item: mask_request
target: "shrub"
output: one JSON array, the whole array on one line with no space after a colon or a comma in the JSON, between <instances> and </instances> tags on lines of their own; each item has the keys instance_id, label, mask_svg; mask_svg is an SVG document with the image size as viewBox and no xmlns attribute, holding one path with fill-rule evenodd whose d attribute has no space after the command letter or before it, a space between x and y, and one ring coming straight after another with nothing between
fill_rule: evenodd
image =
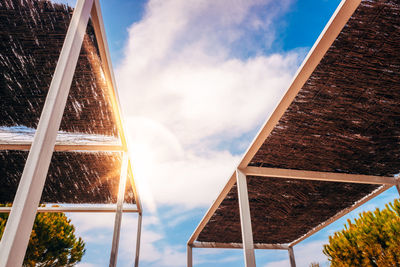
<instances>
[{"instance_id":1,"label":"shrub","mask_svg":"<svg viewBox=\"0 0 400 267\"><path fill-rule=\"evenodd\" d=\"M374 212L363 212L353 222L349 219L344 230L334 233L334 235L329 237L329 244L324 246L323 252L327 256L332 266L400 266L400 201L396 200L392 203L387 204L383 210L376 209Z\"/></svg>"}]
</instances>

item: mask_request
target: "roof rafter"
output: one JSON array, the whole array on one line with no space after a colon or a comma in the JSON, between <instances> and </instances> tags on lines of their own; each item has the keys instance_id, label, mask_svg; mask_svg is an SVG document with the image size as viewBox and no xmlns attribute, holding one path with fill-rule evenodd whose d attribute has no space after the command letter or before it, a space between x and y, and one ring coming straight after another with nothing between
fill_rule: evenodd
<instances>
[{"instance_id":1,"label":"roof rafter","mask_svg":"<svg viewBox=\"0 0 400 267\"><path fill-rule=\"evenodd\" d=\"M108 144L94 143L92 144L56 144L54 147L54 151L65 151L63 152L72 151L97 151L118 152L122 152L127 150L123 147L123 146L115 144ZM0 150L18 150L29 151L31 147L31 143L0 143Z\"/></svg>"},{"instance_id":2,"label":"roof rafter","mask_svg":"<svg viewBox=\"0 0 400 267\"><path fill-rule=\"evenodd\" d=\"M95 205L97 206L59 206L39 207L36 212L112 212L112 213L116 212L116 206L103 205L101 206ZM132 212L137 213L138 209L136 205L132 206L133 205L129 205L133 207L123 207L123 212ZM10 212L12 207L0 207L0 213L8 213Z\"/></svg>"},{"instance_id":3,"label":"roof rafter","mask_svg":"<svg viewBox=\"0 0 400 267\"><path fill-rule=\"evenodd\" d=\"M374 176L367 175L351 174L331 172L323 172L302 170L284 169L275 168L257 167L253 167L249 166L240 170L248 176L274 177L275 178L286 178L308 180L310 180L336 182L359 183L368 184L375 184L396 185L397 181L394 177Z\"/></svg>"},{"instance_id":4,"label":"roof rafter","mask_svg":"<svg viewBox=\"0 0 400 267\"><path fill-rule=\"evenodd\" d=\"M243 247L242 243L229 243L209 242L196 242L191 245L191 246L197 248L224 248L239 249L243 248ZM254 243L254 248L257 249L284 249L286 250L290 247L286 244L264 244Z\"/></svg>"}]
</instances>

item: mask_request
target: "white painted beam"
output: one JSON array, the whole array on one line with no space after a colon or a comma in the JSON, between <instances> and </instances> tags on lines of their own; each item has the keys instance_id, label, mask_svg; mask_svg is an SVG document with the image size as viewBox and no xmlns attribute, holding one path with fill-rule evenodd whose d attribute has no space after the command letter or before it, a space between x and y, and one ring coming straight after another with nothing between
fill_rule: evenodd
<instances>
[{"instance_id":1,"label":"white painted beam","mask_svg":"<svg viewBox=\"0 0 400 267\"><path fill-rule=\"evenodd\" d=\"M240 170L248 176L260 176L264 177L285 178L293 179L312 180L322 181L337 182L357 183L368 184L376 184L395 185L398 183L394 177L374 176L366 175L350 174L340 173L326 172L308 171L304 170L282 169L277 168L255 167L247 167Z\"/></svg>"},{"instance_id":2,"label":"white painted beam","mask_svg":"<svg viewBox=\"0 0 400 267\"><path fill-rule=\"evenodd\" d=\"M119 137L120 137L122 145L127 152L128 150L128 142L125 135L125 129L124 125L122 121L122 113L119 100L116 83L111 60L104 24L102 16L101 8L99 0L94 0L93 10L92 8L91 16L95 33L98 45L100 56L105 74L105 76L111 98L111 104L113 112L114 117L117 125ZM141 213L142 211L141 201L133 178L133 174L131 168L131 162L129 162L129 169L128 171L131 178L131 184L133 188L136 203Z\"/></svg>"},{"instance_id":3,"label":"white painted beam","mask_svg":"<svg viewBox=\"0 0 400 267\"><path fill-rule=\"evenodd\" d=\"M65 206L51 206L47 207L39 207L36 212L47 212L51 213L62 212L70 212L77 213L81 212L100 213L106 212L107 213L112 212L116 212L116 207L106 206L73 206L69 207ZM124 212L133 213L139 212L136 206L136 205L133 207L125 207L121 210ZM0 207L0 213L10 213L12 208L13 207Z\"/></svg>"},{"instance_id":4,"label":"white painted beam","mask_svg":"<svg viewBox=\"0 0 400 267\"><path fill-rule=\"evenodd\" d=\"M217 209L229 192L234 184L236 183L236 174L234 173L227 182L226 184L221 191L217 198L206 213L202 220L200 222L191 236L188 241L188 245L192 245L198 237L199 235L206 225Z\"/></svg>"},{"instance_id":5,"label":"white painted beam","mask_svg":"<svg viewBox=\"0 0 400 267\"><path fill-rule=\"evenodd\" d=\"M111 99L113 114L117 124L118 131L122 145L127 152L129 150L125 132L124 125L122 121L122 114L118 95L117 88L110 55L107 40L106 33L102 16L101 8L99 0L95 0L91 14L93 24L102 63ZM142 212L142 207L141 202L134 178L129 152L128 154L128 176L130 177L130 181L134 194L137 207L139 211L136 249L135 262L135 267L139 265L140 240L141 238Z\"/></svg>"},{"instance_id":6,"label":"white painted beam","mask_svg":"<svg viewBox=\"0 0 400 267\"><path fill-rule=\"evenodd\" d=\"M107 40L104 24L102 16L101 8L99 0L94 0L93 8L91 12L91 16L101 60L107 84L107 88L110 95L111 106L120 138L122 143L123 147L127 148L127 145L124 128L122 121L121 110L119 102L116 84L108 45Z\"/></svg>"},{"instance_id":7,"label":"white painted beam","mask_svg":"<svg viewBox=\"0 0 400 267\"><path fill-rule=\"evenodd\" d=\"M128 176L130 179L131 187L132 187L135 198L135 201L140 213L142 213L141 199L140 198L135 181L134 176L132 169L131 160L129 160L128 175ZM128 153L129 155L129 152Z\"/></svg>"},{"instance_id":8,"label":"white painted beam","mask_svg":"<svg viewBox=\"0 0 400 267\"><path fill-rule=\"evenodd\" d=\"M191 245L187 245L187 267L193 267L193 253L192 255L193 250L192 252L193 247Z\"/></svg>"},{"instance_id":9,"label":"white painted beam","mask_svg":"<svg viewBox=\"0 0 400 267\"><path fill-rule=\"evenodd\" d=\"M96 151L120 152L125 150L122 145L110 144L101 144L97 143L95 144L55 144L54 149L54 151L62 151L66 152L73 151ZM31 147L32 143L0 143L0 151L3 150L16 150L29 151Z\"/></svg>"},{"instance_id":10,"label":"white painted beam","mask_svg":"<svg viewBox=\"0 0 400 267\"><path fill-rule=\"evenodd\" d=\"M230 249L242 249L244 244L240 243L230 243L210 242L194 242L191 246L195 248L218 248L225 249L223 248ZM266 244L254 243L254 249L275 249L280 250L278 249L286 250L288 249L288 245L284 244Z\"/></svg>"},{"instance_id":11,"label":"white painted beam","mask_svg":"<svg viewBox=\"0 0 400 267\"><path fill-rule=\"evenodd\" d=\"M288 250L289 258L290 262L290 266L292 267L296 267L295 257L294 254L293 247L289 247Z\"/></svg>"},{"instance_id":12,"label":"white painted beam","mask_svg":"<svg viewBox=\"0 0 400 267\"><path fill-rule=\"evenodd\" d=\"M254 248L252 228L251 221L251 217L249 201L248 197L247 182L246 175L239 170L236 170L237 186L239 205L241 226L242 236L243 249L244 253L245 265L247 267L256 267Z\"/></svg>"},{"instance_id":13,"label":"white painted beam","mask_svg":"<svg viewBox=\"0 0 400 267\"><path fill-rule=\"evenodd\" d=\"M120 233L122 218L122 212L126 186L127 177L128 163L128 156L125 152L123 155L119 184L119 187L117 201L117 207L115 215L114 229L113 236L109 267L115 267L117 263L118 250L119 246Z\"/></svg>"},{"instance_id":14,"label":"white painted beam","mask_svg":"<svg viewBox=\"0 0 400 267\"><path fill-rule=\"evenodd\" d=\"M139 265L140 246L141 240L141 235L142 219L142 215L140 212L138 215L137 238L136 243L135 265L135 267L138 267Z\"/></svg>"},{"instance_id":15,"label":"white painted beam","mask_svg":"<svg viewBox=\"0 0 400 267\"><path fill-rule=\"evenodd\" d=\"M69 92L87 25L93 0L78 0L66 36L49 89L36 132L34 138L17 191L12 208L0 245L0 267L14 267L22 265L32 228L44 185L48 169L54 148L57 134Z\"/></svg>"}]
</instances>

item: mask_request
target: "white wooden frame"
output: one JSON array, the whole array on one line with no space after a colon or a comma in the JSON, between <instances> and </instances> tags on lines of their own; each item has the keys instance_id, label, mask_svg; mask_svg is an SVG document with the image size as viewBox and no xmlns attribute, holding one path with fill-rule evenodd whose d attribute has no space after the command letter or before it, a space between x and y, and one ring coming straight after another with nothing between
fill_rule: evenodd
<instances>
[{"instance_id":1,"label":"white wooden frame","mask_svg":"<svg viewBox=\"0 0 400 267\"><path fill-rule=\"evenodd\" d=\"M295 257L294 254L293 247L291 246L289 246L288 250L290 265L292 267L296 267Z\"/></svg>"},{"instance_id":2,"label":"white wooden frame","mask_svg":"<svg viewBox=\"0 0 400 267\"><path fill-rule=\"evenodd\" d=\"M393 177L387 177L324 172L320 172L305 170L297 170L254 167L248 166L250 162L279 121L321 60L361 2L361 0L343 0L340 4L312 48L300 67L286 93L270 117L261 129L240 162L235 172L239 171L246 176L254 176L321 181L374 184L383 185L371 194L366 196L350 207L341 211L303 236L289 244L254 244L254 249L287 249L292 267L295 267L295 262L293 246L337 220L351 211L395 185L400 195L400 180ZM188 266L193 266L192 252L192 248L246 248L241 244L233 243L197 242L196 240L208 222L232 188L236 182L236 176L234 172L228 180L226 184L217 198L211 206L187 242L188 252L187 258ZM241 217L242 236L243 234L243 220L246 224L250 223ZM238 202L242 210L242 205L246 206L246 203ZM245 263L248 261L245 255Z\"/></svg>"},{"instance_id":3,"label":"white wooden frame","mask_svg":"<svg viewBox=\"0 0 400 267\"><path fill-rule=\"evenodd\" d=\"M223 249L227 248L232 249L242 249L244 244L240 243L229 243L209 242L194 242L191 246L191 247L196 248L219 248ZM264 244L254 243L253 245L254 249L269 249L286 250L290 247L289 246L285 244Z\"/></svg>"},{"instance_id":4,"label":"white wooden frame","mask_svg":"<svg viewBox=\"0 0 400 267\"><path fill-rule=\"evenodd\" d=\"M77 206L73 205L74 206L50 206L38 207L37 212L47 212L54 213L58 212L79 213L87 212L92 213L99 213L97 212L105 213L116 212L118 207L106 205L94 205L80 206L82 205ZM123 207L122 211L124 212L133 213L138 213L139 211L136 205L131 205L134 207ZM10 213L12 208L13 207L0 207L0 213Z\"/></svg>"},{"instance_id":5,"label":"white wooden frame","mask_svg":"<svg viewBox=\"0 0 400 267\"><path fill-rule=\"evenodd\" d=\"M120 177L118 194L117 201L117 209L115 215L114 229L113 234L112 245L111 249L110 262L109 267L116 267L117 263L117 259L119 244L120 235L120 231L122 219L122 211L125 194L126 182L127 178L128 158L127 154L124 152L121 171Z\"/></svg>"},{"instance_id":6,"label":"white wooden frame","mask_svg":"<svg viewBox=\"0 0 400 267\"><path fill-rule=\"evenodd\" d=\"M126 149L121 145L116 144L98 143L76 144L58 144L56 143L54 147L54 151L72 152L73 151L91 151L96 152L94 151L115 152L122 152ZM0 143L0 150L9 150L28 151L31 149L32 143Z\"/></svg>"},{"instance_id":7,"label":"white wooden frame","mask_svg":"<svg viewBox=\"0 0 400 267\"><path fill-rule=\"evenodd\" d=\"M247 180L246 175L239 170L236 170L236 180L238 195L239 206L242 237L243 248L245 263L245 267L254 267L256 266L254 249L253 234L252 230L250 209L248 193L247 184Z\"/></svg>"},{"instance_id":8,"label":"white wooden frame","mask_svg":"<svg viewBox=\"0 0 400 267\"><path fill-rule=\"evenodd\" d=\"M397 180L393 177L376 176L366 175L351 174L341 173L325 172L309 171L302 170L284 169L275 168L255 167L248 167L240 170L248 176L269 177L276 178L293 179L308 180L321 181L338 182L357 183L366 184L389 185L397 185Z\"/></svg>"},{"instance_id":9,"label":"white wooden frame","mask_svg":"<svg viewBox=\"0 0 400 267\"><path fill-rule=\"evenodd\" d=\"M115 266L118 246L122 212L138 212L138 229L135 266L138 266L140 240L142 217L142 211L139 196L134 181L129 158L127 142L125 137L116 87L100 6L99 0L78 0L64 42L35 135L32 143L0 143L0 150L30 150L12 207L1 207L0 212L9 212L10 216L0 243L0 267L12 267L21 266L24 258L36 212L116 212L112 249L113 253L110 259L110 266ZM56 138L66 103L90 15L92 18L93 24L108 87L111 98L113 113L115 117L119 135L122 145L96 143L92 144L56 144ZM125 152L121 171L118 199L116 208L108 206L38 207L53 151L108 151ZM135 195L135 207L123 207L124 196L127 174L131 177L130 181Z\"/></svg>"},{"instance_id":10,"label":"white wooden frame","mask_svg":"<svg viewBox=\"0 0 400 267\"><path fill-rule=\"evenodd\" d=\"M141 237L142 219L142 214L140 211L138 214L137 234L136 245L135 263L135 265L133 266L138 267L139 265L140 247L141 241Z\"/></svg>"}]
</instances>

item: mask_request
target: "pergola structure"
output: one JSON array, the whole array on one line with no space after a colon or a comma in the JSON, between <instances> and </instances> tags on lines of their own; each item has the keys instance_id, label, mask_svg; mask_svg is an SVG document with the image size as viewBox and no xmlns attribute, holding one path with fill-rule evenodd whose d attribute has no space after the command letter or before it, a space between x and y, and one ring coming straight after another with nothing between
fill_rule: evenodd
<instances>
[{"instance_id":1,"label":"pergola structure","mask_svg":"<svg viewBox=\"0 0 400 267\"><path fill-rule=\"evenodd\" d=\"M245 154L237 168L188 241L188 266L192 266L192 248L244 248L245 266L256 266L254 249L288 249L291 266L296 266L292 247L394 185L400 190L398 178L400 167L400 2L388 0L343 0L328 23L301 66L286 93Z\"/></svg>"},{"instance_id":2,"label":"pergola structure","mask_svg":"<svg viewBox=\"0 0 400 267\"><path fill-rule=\"evenodd\" d=\"M122 215L123 211L138 213L135 266L138 266L141 229L142 209L134 181L116 87L99 0L78 0L74 9L42 0L0 0L0 89L0 188L0 204L12 203L11 207L4 205L0 208L0 212L10 214L0 245L0 267L14 267L22 265L35 217L37 212L116 212L110 259L110 266L116 266Z\"/></svg>"}]
</instances>

